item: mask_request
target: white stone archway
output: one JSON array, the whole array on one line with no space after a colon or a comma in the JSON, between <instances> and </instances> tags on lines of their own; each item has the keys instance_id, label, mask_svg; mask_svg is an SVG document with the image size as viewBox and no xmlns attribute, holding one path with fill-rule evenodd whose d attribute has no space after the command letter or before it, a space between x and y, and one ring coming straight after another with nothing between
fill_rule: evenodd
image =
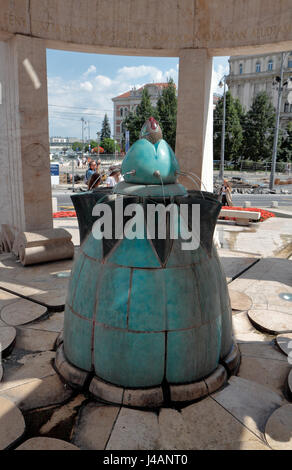
<instances>
[{"instance_id":1,"label":"white stone archway","mask_svg":"<svg viewBox=\"0 0 292 470\"><path fill-rule=\"evenodd\" d=\"M19 231L50 229L52 225L51 194L50 182L46 63L46 47L75 51L132 55L173 56L180 58L176 152L182 168L195 173L203 182L208 189L212 189L212 110L211 81L213 56L248 54L292 50L292 0L284 0L194 0L136 0L133 4L131 0L21 0L0 0L0 78L2 93L0 108L0 223Z\"/></svg>"}]
</instances>

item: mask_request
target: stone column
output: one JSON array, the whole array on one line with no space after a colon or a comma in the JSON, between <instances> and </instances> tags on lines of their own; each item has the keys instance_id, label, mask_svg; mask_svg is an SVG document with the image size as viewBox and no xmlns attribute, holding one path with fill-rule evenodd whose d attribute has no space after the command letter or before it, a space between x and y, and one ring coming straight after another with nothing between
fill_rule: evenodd
<instances>
[{"instance_id":1,"label":"stone column","mask_svg":"<svg viewBox=\"0 0 292 470\"><path fill-rule=\"evenodd\" d=\"M0 225L11 228L13 232L49 229L53 227L52 218L48 124L47 84L46 63L46 48L43 40L17 35L5 42L0 42L0 76L1 92L0 115Z\"/></svg>"},{"instance_id":2,"label":"stone column","mask_svg":"<svg viewBox=\"0 0 292 470\"><path fill-rule=\"evenodd\" d=\"M212 58L208 57L206 49L184 49L180 51L179 60L178 106L177 119L176 152L179 162L181 170L190 171L198 176L204 184L208 191L213 191L213 97L211 85L212 77ZM194 183L189 179L184 178L183 183L190 189L195 189Z\"/></svg>"}]
</instances>

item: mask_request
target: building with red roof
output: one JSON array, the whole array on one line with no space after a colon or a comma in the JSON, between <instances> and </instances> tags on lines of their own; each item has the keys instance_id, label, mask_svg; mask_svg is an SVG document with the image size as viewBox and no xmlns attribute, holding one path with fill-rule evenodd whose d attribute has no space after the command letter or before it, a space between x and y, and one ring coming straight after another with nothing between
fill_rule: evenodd
<instances>
[{"instance_id":1,"label":"building with red roof","mask_svg":"<svg viewBox=\"0 0 292 470\"><path fill-rule=\"evenodd\" d=\"M151 102L153 106L155 106L161 93L163 89L168 86L168 82L165 83L154 83L146 84L141 87L137 89L135 87L128 91L116 97L112 98L114 105L114 116L113 120L114 124L113 128L114 130L114 136L115 140L120 143L122 138L122 124L123 120L130 112L134 112L141 100L143 88L147 88L149 93Z\"/></svg>"},{"instance_id":2,"label":"building with red roof","mask_svg":"<svg viewBox=\"0 0 292 470\"><path fill-rule=\"evenodd\" d=\"M128 91L116 97L112 98L114 104L113 129L114 129L113 134L115 139L120 144L122 139L123 134L122 129L122 123L125 118L130 112L134 112L141 100L143 88L147 88L149 93L151 102L153 106L156 106L158 99L162 92L162 90L168 86L167 82L163 83L154 83L146 84L141 87L137 89L135 87ZM214 94L213 97L213 107L215 107L220 95Z\"/></svg>"}]
</instances>

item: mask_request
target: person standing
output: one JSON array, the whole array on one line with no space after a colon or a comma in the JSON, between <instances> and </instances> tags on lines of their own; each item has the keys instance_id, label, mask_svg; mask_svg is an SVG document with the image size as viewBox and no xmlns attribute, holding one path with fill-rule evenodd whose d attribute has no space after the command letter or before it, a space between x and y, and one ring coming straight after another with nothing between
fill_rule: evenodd
<instances>
[{"instance_id":1,"label":"person standing","mask_svg":"<svg viewBox=\"0 0 292 470\"><path fill-rule=\"evenodd\" d=\"M102 175L96 172L92 174L88 182L88 190L92 190L97 188L102 182Z\"/></svg>"},{"instance_id":2,"label":"person standing","mask_svg":"<svg viewBox=\"0 0 292 470\"><path fill-rule=\"evenodd\" d=\"M221 201L223 206L232 206L232 202L231 187L230 182L229 184L228 180L224 179L223 183L220 189L220 193L219 193L221 197Z\"/></svg>"},{"instance_id":3,"label":"person standing","mask_svg":"<svg viewBox=\"0 0 292 470\"><path fill-rule=\"evenodd\" d=\"M118 183L121 181L123 181L123 177L122 177L119 169L118 168L110 167L109 171L109 175L105 183L107 187L113 187Z\"/></svg>"},{"instance_id":4,"label":"person standing","mask_svg":"<svg viewBox=\"0 0 292 470\"><path fill-rule=\"evenodd\" d=\"M86 171L85 178L85 182L87 185L91 177L95 172L96 174L97 169L97 165L95 161L93 160L94 161L90 161L88 170Z\"/></svg>"}]
</instances>

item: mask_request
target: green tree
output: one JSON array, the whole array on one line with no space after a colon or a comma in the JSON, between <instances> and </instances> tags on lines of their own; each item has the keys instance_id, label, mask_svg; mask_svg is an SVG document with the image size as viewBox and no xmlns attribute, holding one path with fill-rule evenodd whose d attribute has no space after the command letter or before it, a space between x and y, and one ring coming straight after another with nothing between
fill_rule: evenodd
<instances>
[{"instance_id":1,"label":"green tree","mask_svg":"<svg viewBox=\"0 0 292 470\"><path fill-rule=\"evenodd\" d=\"M97 141L93 140L91 140L90 143L90 150L89 148L89 144L87 143L84 147L84 151L87 152L94 148L95 147L97 147Z\"/></svg>"},{"instance_id":2,"label":"green tree","mask_svg":"<svg viewBox=\"0 0 292 470\"><path fill-rule=\"evenodd\" d=\"M120 148L118 144L115 145L115 143L114 139L109 138L105 138L101 143L100 145L104 148L105 153L112 154L114 154L115 150L119 152L120 152Z\"/></svg>"},{"instance_id":3,"label":"green tree","mask_svg":"<svg viewBox=\"0 0 292 470\"><path fill-rule=\"evenodd\" d=\"M163 89L162 93L157 102L157 113L159 117L159 122L162 129L163 137L175 151L176 132L177 112L177 105L176 88L174 82L171 77L168 82L168 86Z\"/></svg>"},{"instance_id":4,"label":"green tree","mask_svg":"<svg viewBox=\"0 0 292 470\"><path fill-rule=\"evenodd\" d=\"M256 161L260 161L271 160L272 152L275 121L275 110L271 101L266 92L260 92L255 98L250 109L247 113L244 128L244 141L243 152L246 159Z\"/></svg>"},{"instance_id":5,"label":"green tree","mask_svg":"<svg viewBox=\"0 0 292 470\"><path fill-rule=\"evenodd\" d=\"M78 148L81 152L82 148L82 144L83 146L82 142L73 142L72 147L73 151L77 151Z\"/></svg>"},{"instance_id":6,"label":"green tree","mask_svg":"<svg viewBox=\"0 0 292 470\"><path fill-rule=\"evenodd\" d=\"M111 137L111 130L109 120L107 114L105 114L102 124L100 139L102 141L104 141L104 139L107 139Z\"/></svg>"},{"instance_id":7,"label":"green tree","mask_svg":"<svg viewBox=\"0 0 292 470\"><path fill-rule=\"evenodd\" d=\"M242 150L243 134L240 120L243 119L244 113L240 103L233 99L231 93L227 90L226 97L226 107L225 130L224 160L232 161L236 164L240 159ZM223 96L217 102L214 112L214 135L213 139L214 149L214 160L220 160L221 154L222 121L223 119L223 106L224 100Z\"/></svg>"},{"instance_id":8,"label":"green tree","mask_svg":"<svg viewBox=\"0 0 292 470\"><path fill-rule=\"evenodd\" d=\"M159 121L158 114L155 108L152 106L149 93L147 88L143 88L142 94L141 101L137 107L135 113L130 112L123 122L123 133L125 133L125 130L128 129L130 133L130 144L132 144L139 139L140 130L147 119L152 116Z\"/></svg>"},{"instance_id":9,"label":"green tree","mask_svg":"<svg viewBox=\"0 0 292 470\"><path fill-rule=\"evenodd\" d=\"M292 161L292 121L290 121L287 126L284 132L282 132L282 137L281 141L277 160L278 159L279 161L290 162Z\"/></svg>"},{"instance_id":10,"label":"green tree","mask_svg":"<svg viewBox=\"0 0 292 470\"><path fill-rule=\"evenodd\" d=\"M234 105L236 109L238 117L239 117L240 123L242 127L243 128L245 124L246 120L246 112L244 108L241 104L239 99L237 98L235 99L234 100Z\"/></svg>"}]
</instances>

